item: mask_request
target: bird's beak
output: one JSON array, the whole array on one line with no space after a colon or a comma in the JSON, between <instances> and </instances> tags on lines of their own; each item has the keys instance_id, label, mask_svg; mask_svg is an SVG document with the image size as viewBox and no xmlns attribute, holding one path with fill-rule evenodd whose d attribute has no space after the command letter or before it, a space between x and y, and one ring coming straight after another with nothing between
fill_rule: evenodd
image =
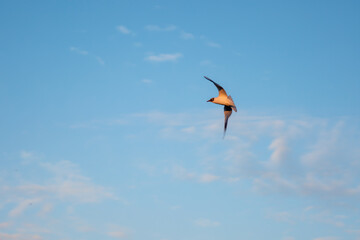
<instances>
[{"instance_id":1,"label":"bird's beak","mask_svg":"<svg viewBox=\"0 0 360 240\"><path fill-rule=\"evenodd\" d=\"M206 101L209 102L210 102L210 100Z\"/></svg>"}]
</instances>

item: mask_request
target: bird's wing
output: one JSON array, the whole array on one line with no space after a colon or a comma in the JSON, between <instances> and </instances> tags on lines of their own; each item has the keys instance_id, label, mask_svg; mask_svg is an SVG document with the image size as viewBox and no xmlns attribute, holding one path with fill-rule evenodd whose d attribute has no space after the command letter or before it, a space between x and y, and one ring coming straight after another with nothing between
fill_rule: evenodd
<instances>
[{"instance_id":1,"label":"bird's wing","mask_svg":"<svg viewBox=\"0 0 360 240\"><path fill-rule=\"evenodd\" d=\"M232 108L228 106L224 106L224 113L225 117L224 128L224 133L223 137L225 137L225 132L226 134L228 120L232 113Z\"/></svg>"},{"instance_id":2,"label":"bird's wing","mask_svg":"<svg viewBox=\"0 0 360 240\"><path fill-rule=\"evenodd\" d=\"M203 77L205 78L213 83L217 88L219 92L219 96L227 96L227 94L225 90L218 84L209 78L205 76Z\"/></svg>"},{"instance_id":3,"label":"bird's wing","mask_svg":"<svg viewBox=\"0 0 360 240\"><path fill-rule=\"evenodd\" d=\"M232 105L231 106L234 111L237 112L237 109L233 100L231 96L229 94L228 99L230 99L232 103Z\"/></svg>"}]
</instances>

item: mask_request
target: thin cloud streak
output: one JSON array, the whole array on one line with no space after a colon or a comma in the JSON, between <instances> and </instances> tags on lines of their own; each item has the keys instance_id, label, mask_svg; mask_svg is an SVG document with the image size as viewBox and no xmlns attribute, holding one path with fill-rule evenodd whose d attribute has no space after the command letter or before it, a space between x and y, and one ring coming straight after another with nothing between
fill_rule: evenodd
<instances>
[{"instance_id":1,"label":"thin cloud streak","mask_svg":"<svg viewBox=\"0 0 360 240\"><path fill-rule=\"evenodd\" d=\"M161 27L157 25L147 25L145 28L146 30L154 32L154 31L157 32L164 32L173 31L177 29L178 28L174 25L170 25L165 27Z\"/></svg>"},{"instance_id":2,"label":"thin cloud streak","mask_svg":"<svg viewBox=\"0 0 360 240\"><path fill-rule=\"evenodd\" d=\"M221 48L221 45L217 43L209 41L208 43L207 41L207 46L214 48Z\"/></svg>"},{"instance_id":3,"label":"thin cloud streak","mask_svg":"<svg viewBox=\"0 0 360 240\"><path fill-rule=\"evenodd\" d=\"M132 33L132 31L131 31L126 27L122 25L120 25L116 27L117 30L123 34L128 35Z\"/></svg>"},{"instance_id":4,"label":"thin cloud streak","mask_svg":"<svg viewBox=\"0 0 360 240\"><path fill-rule=\"evenodd\" d=\"M0 231L0 239L3 240L41 240L45 239L40 235L36 234L32 234L14 233L1 233Z\"/></svg>"},{"instance_id":5,"label":"thin cloud streak","mask_svg":"<svg viewBox=\"0 0 360 240\"><path fill-rule=\"evenodd\" d=\"M167 61L173 62L177 60L183 56L181 53L176 53L172 54L165 54L151 55L145 58L145 60L152 62L169 62Z\"/></svg>"},{"instance_id":6,"label":"thin cloud streak","mask_svg":"<svg viewBox=\"0 0 360 240\"><path fill-rule=\"evenodd\" d=\"M40 215L46 214L52 210L54 205L61 202L78 203L94 203L99 202L105 199L117 199L114 195L104 187L93 183L90 179L80 174L80 172L77 166L68 161L63 161L56 163L44 163L40 162L38 166L40 170L53 176L42 184L33 183L29 180L24 182L24 180L18 185L13 186L9 185L5 186L0 189L0 193L2 197L1 203L3 204L12 203L18 204L9 212L9 216L13 218L22 215L30 206L35 205L40 207Z\"/></svg>"},{"instance_id":7,"label":"thin cloud streak","mask_svg":"<svg viewBox=\"0 0 360 240\"><path fill-rule=\"evenodd\" d=\"M357 128L349 131L352 126L348 126L344 120L335 120L299 117L292 119L268 116L249 116L239 112L232 120L228 138L224 139L232 146L222 154L222 168L228 169L228 172L213 172L214 178L209 177L202 177L203 182L220 181L229 182L228 179L247 179L251 180L254 190L263 194L283 194L296 195L319 198L339 197L351 200L360 197L360 183L358 178L359 170L355 166L360 156L359 152L354 150L360 143L359 135L349 136L349 132L360 132ZM166 139L191 141L196 138L214 138L221 135L222 125L209 116L203 113L190 114L158 113L138 114L133 116L147 119L150 123L162 126L158 134ZM178 166L166 172L181 180L190 180L200 182L202 174L209 174L204 170L190 171L182 167ZM260 157L256 155L255 149L259 147L269 148L268 154ZM213 170L219 167L213 165ZM187 131L183 129L195 129ZM267 141L265 147L263 141ZM208 153L210 159L212 153ZM198 123L193 121L199 119Z\"/></svg>"},{"instance_id":8,"label":"thin cloud streak","mask_svg":"<svg viewBox=\"0 0 360 240\"><path fill-rule=\"evenodd\" d=\"M12 225L11 224L10 222L0 222L0 229L3 228L7 228Z\"/></svg>"},{"instance_id":9,"label":"thin cloud streak","mask_svg":"<svg viewBox=\"0 0 360 240\"><path fill-rule=\"evenodd\" d=\"M40 198L37 198L33 199L27 199L23 201L20 202L17 207L16 207L8 213L10 217L15 217L21 215L27 208L33 204L35 204L41 201L41 199Z\"/></svg>"},{"instance_id":10,"label":"thin cloud streak","mask_svg":"<svg viewBox=\"0 0 360 240\"><path fill-rule=\"evenodd\" d=\"M170 175L175 178L181 180L189 180L194 181L200 183L210 183L215 181L220 180L220 177L216 175L207 173L201 174L196 173L195 171L191 171L179 165L175 165L171 168L167 169L165 169L165 173Z\"/></svg>"},{"instance_id":11,"label":"thin cloud streak","mask_svg":"<svg viewBox=\"0 0 360 240\"><path fill-rule=\"evenodd\" d=\"M69 47L70 51L80 55L87 56L94 58L95 58L100 65L105 65L105 61L100 57L90 53L89 52L76 47Z\"/></svg>"},{"instance_id":12,"label":"thin cloud streak","mask_svg":"<svg viewBox=\"0 0 360 240\"><path fill-rule=\"evenodd\" d=\"M79 48L75 47L71 47L69 48L70 50L71 51L81 55L88 55L89 54L88 51L82 50Z\"/></svg>"},{"instance_id":13,"label":"thin cloud streak","mask_svg":"<svg viewBox=\"0 0 360 240\"><path fill-rule=\"evenodd\" d=\"M194 221L194 224L201 227L207 227L205 228L212 227L216 227L220 226L220 222L216 221L213 221L209 219L203 218L199 219L198 219Z\"/></svg>"},{"instance_id":14,"label":"thin cloud streak","mask_svg":"<svg viewBox=\"0 0 360 240\"><path fill-rule=\"evenodd\" d=\"M182 39L186 40L190 40L195 38L193 34L186 32L182 31L180 36L181 36Z\"/></svg>"}]
</instances>

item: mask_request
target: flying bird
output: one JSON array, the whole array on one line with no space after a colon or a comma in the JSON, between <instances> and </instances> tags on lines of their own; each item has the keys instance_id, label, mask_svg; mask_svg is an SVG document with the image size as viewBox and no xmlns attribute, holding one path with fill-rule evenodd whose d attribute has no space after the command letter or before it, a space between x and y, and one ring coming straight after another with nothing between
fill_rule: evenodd
<instances>
[{"instance_id":1,"label":"flying bird","mask_svg":"<svg viewBox=\"0 0 360 240\"><path fill-rule=\"evenodd\" d=\"M209 78L205 76L204 77L204 78L212 82L217 88L219 92L219 93L218 97L212 98L206 102L210 102L221 105L224 105L224 114L225 118L224 127L224 132L223 137L225 137L225 132L226 134L228 120L232 113L232 111L233 109L236 113L237 111L234 101L230 95L227 95L226 91L218 84Z\"/></svg>"}]
</instances>

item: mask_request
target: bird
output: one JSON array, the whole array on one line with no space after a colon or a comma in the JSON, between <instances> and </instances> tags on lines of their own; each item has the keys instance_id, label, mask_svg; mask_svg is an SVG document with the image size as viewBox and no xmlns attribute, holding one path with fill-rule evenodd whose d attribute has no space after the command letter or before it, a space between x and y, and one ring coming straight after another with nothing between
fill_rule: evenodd
<instances>
[{"instance_id":1,"label":"bird","mask_svg":"<svg viewBox=\"0 0 360 240\"><path fill-rule=\"evenodd\" d=\"M218 84L211 79L205 76L203 77L208 80L214 84L217 88L219 92L219 93L218 97L212 98L206 102L210 102L221 105L224 105L224 115L225 119L224 124L224 130L223 137L224 139L225 135L227 128L228 120L232 113L232 109L233 110L237 113L237 109L233 100L231 96L229 95L227 95L226 91Z\"/></svg>"}]
</instances>

